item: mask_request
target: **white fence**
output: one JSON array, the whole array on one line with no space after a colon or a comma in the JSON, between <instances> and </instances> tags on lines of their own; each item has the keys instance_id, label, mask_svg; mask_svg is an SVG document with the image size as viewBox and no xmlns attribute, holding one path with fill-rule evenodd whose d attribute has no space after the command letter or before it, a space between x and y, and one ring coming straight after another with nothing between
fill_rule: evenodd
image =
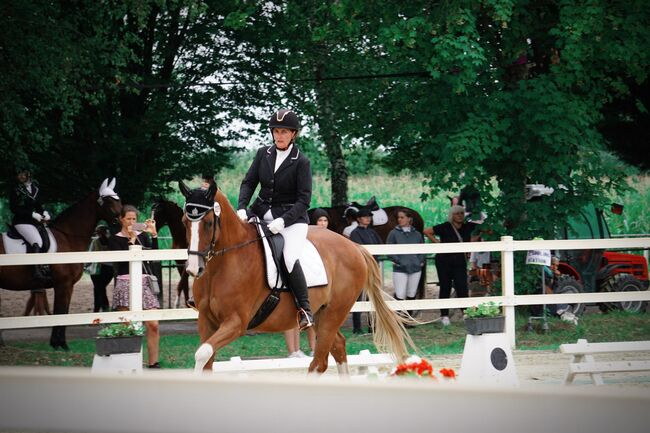
<instances>
[{"instance_id":1,"label":"white fence","mask_svg":"<svg viewBox=\"0 0 650 433\"><path fill-rule=\"evenodd\" d=\"M515 307L521 305L609 302L650 301L650 291L633 292L564 294L515 295L514 278L514 252L545 249L550 250L607 249L650 249L650 237L637 238L583 240L515 241L509 236L503 236L500 241L469 243L382 245L365 246L374 255L423 253L427 254L482 251L501 252L502 296L473 298L429 299L405 301L388 301L392 309L432 310L467 307L491 300L503 304L506 321L506 332L512 347L516 346L515 319ZM167 309L143 311L141 303L141 262L153 260L187 260L187 250L142 250L140 246L132 246L129 251L91 252L77 252L46 254L26 254L0 255L0 266L67 263L112 262L129 261L131 274L131 311L126 312L90 313L45 316L0 318L0 330L25 328L78 325L87 325L98 319L103 323L119 322L123 318L135 321L197 319L197 313L190 309ZM370 302L356 302L351 311L371 311Z\"/></svg>"}]
</instances>

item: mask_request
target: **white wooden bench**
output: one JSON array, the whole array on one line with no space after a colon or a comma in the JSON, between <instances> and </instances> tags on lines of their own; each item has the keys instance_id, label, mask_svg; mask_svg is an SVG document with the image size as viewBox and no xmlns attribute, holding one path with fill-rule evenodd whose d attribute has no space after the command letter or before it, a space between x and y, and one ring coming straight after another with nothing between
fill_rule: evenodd
<instances>
[{"instance_id":1,"label":"white wooden bench","mask_svg":"<svg viewBox=\"0 0 650 433\"><path fill-rule=\"evenodd\" d=\"M573 355L564 378L563 385L570 385L577 374L589 374L592 380L595 385L603 385L602 373L650 371L650 360L596 362L592 355L599 353L614 353L650 351L650 341L618 342L590 343L585 339L579 339L577 343L573 344L564 344L560 345L560 352Z\"/></svg>"}]
</instances>

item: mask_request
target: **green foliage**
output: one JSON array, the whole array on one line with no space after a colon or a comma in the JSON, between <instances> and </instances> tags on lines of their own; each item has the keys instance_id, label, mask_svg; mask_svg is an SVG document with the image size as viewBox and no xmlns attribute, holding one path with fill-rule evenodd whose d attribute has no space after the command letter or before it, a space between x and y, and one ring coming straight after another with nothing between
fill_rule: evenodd
<instances>
[{"instance_id":1,"label":"green foliage","mask_svg":"<svg viewBox=\"0 0 650 433\"><path fill-rule=\"evenodd\" d=\"M472 306L465 309L465 316L469 318L494 317L502 315L501 306L500 302L499 304L492 301L488 302L482 303L476 306Z\"/></svg>"},{"instance_id":2,"label":"green foliage","mask_svg":"<svg viewBox=\"0 0 650 433\"><path fill-rule=\"evenodd\" d=\"M144 328L140 322L135 323L130 321L124 321L119 323L114 323L103 326L98 332L98 336L105 338L119 337L140 336L144 335Z\"/></svg>"}]
</instances>

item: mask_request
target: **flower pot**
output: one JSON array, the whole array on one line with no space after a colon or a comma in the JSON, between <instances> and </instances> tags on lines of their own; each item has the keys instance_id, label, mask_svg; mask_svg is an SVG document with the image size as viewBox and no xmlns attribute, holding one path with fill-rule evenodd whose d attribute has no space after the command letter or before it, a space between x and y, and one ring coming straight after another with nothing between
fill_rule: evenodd
<instances>
[{"instance_id":1,"label":"flower pot","mask_svg":"<svg viewBox=\"0 0 650 433\"><path fill-rule=\"evenodd\" d=\"M505 323L505 316L498 316L494 317L466 318L465 323L468 335L479 335L487 333L500 333L504 331Z\"/></svg>"},{"instance_id":2,"label":"flower pot","mask_svg":"<svg viewBox=\"0 0 650 433\"><path fill-rule=\"evenodd\" d=\"M96 354L100 356L108 356L113 354L128 353L136 353L141 350L142 340L142 336L129 336L125 337L100 337L96 339Z\"/></svg>"}]
</instances>

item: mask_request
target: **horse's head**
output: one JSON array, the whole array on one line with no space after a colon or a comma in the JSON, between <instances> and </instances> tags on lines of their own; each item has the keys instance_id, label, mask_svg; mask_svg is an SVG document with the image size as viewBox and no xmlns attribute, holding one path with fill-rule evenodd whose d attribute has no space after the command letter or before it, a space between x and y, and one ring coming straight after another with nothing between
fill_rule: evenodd
<instances>
[{"instance_id":1,"label":"horse's head","mask_svg":"<svg viewBox=\"0 0 650 433\"><path fill-rule=\"evenodd\" d=\"M161 197L157 197L151 208L153 218L156 222L157 230L169 224L170 217L169 212L169 206L173 203L165 200Z\"/></svg>"},{"instance_id":2,"label":"horse's head","mask_svg":"<svg viewBox=\"0 0 650 433\"><path fill-rule=\"evenodd\" d=\"M191 190L180 180L179 187L186 200L184 207L183 223L185 227L188 244L188 257L186 268L188 274L198 278L203 274L207 262L212 256L220 231L219 223L221 212L221 205L215 201L216 185L212 185L207 189L198 188Z\"/></svg>"},{"instance_id":3,"label":"horse's head","mask_svg":"<svg viewBox=\"0 0 650 433\"><path fill-rule=\"evenodd\" d=\"M99 197L97 201L99 208L99 218L104 220L112 224L117 223L117 219L119 216L122 208L122 204L120 198L114 190L116 182L115 177L109 182L109 178L105 178L99 188L98 193Z\"/></svg>"}]
</instances>

